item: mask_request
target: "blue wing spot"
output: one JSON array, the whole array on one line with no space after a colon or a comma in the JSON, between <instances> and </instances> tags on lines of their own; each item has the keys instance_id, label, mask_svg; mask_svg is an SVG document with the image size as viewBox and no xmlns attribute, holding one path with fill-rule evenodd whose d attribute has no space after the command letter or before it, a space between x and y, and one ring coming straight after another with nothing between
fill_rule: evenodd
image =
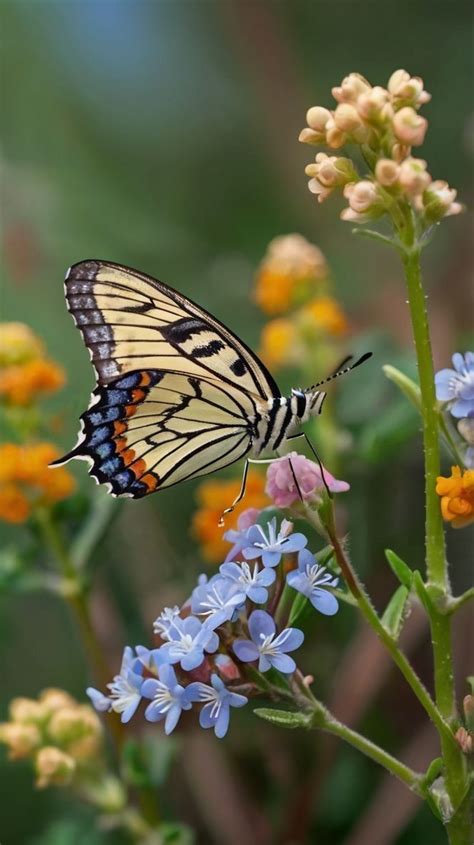
<instances>
[{"instance_id":1,"label":"blue wing spot","mask_svg":"<svg viewBox=\"0 0 474 845\"><path fill-rule=\"evenodd\" d=\"M110 406L101 411L92 411L87 413L87 418L93 426L98 426L104 423L112 422L118 419L121 413L121 408L117 406Z\"/></svg>"},{"instance_id":2,"label":"blue wing spot","mask_svg":"<svg viewBox=\"0 0 474 845\"><path fill-rule=\"evenodd\" d=\"M103 401L104 399L104 406L111 406L127 404L129 401L129 393L127 390L117 389L108 389L104 394Z\"/></svg>"},{"instance_id":3,"label":"blue wing spot","mask_svg":"<svg viewBox=\"0 0 474 845\"><path fill-rule=\"evenodd\" d=\"M88 444L89 446L94 448L106 440L111 436L111 432L109 426L103 426L98 427L94 430L90 437Z\"/></svg>"},{"instance_id":4,"label":"blue wing spot","mask_svg":"<svg viewBox=\"0 0 474 845\"><path fill-rule=\"evenodd\" d=\"M97 455L102 459L107 458L115 453L115 444L111 441L107 441L97 446L96 451Z\"/></svg>"},{"instance_id":5,"label":"blue wing spot","mask_svg":"<svg viewBox=\"0 0 474 845\"><path fill-rule=\"evenodd\" d=\"M124 470L118 473L114 477L114 481L118 486L124 490L129 487L134 479L134 475L132 471L128 470Z\"/></svg>"},{"instance_id":6,"label":"blue wing spot","mask_svg":"<svg viewBox=\"0 0 474 845\"><path fill-rule=\"evenodd\" d=\"M116 472L120 470L122 466L122 460L118 455L109 458L99 465L99 469L105 476L109 477L113 476Z\"/></svg>"},{"instance_id":7,"label":"blue wing spot","mask_svg":"<svg viewBox=\"0 0 474 845\"><path fill-rule=\"evenodd\" d=\"M141 372L135 372L121 378L114 382L114 387L115 387L127 390L135 387L139 385L141 381Z\"/></svg>"}]
</instances>

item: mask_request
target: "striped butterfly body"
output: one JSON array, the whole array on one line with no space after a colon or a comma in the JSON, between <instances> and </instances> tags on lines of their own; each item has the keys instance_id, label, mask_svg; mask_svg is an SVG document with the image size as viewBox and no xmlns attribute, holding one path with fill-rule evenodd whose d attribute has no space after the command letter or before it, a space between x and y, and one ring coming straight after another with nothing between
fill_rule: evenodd
<instances>
[{"instance_id":1,"label":"striped butterfly body","mask_svg":"<svg viewBox=\"0 0 474 845\"><path fill-rule=\"evenodd\" d=\"M265 452L273 452L305 422L321 411L326 394L315 387L292 391L291 397L283 397L266 367L243 342L205 310L163 283L127 267L92 259L70 267L65 283L67 304L89 350L97 375L97 386L92 395L89 409L82 415L79 442L58 464L76 457L90 462L90 474L100 483L107 483L112 494L139 498L186 480L218 470L249 454L255 459ZM366 359L367 355L341 372L346 372Z\"/></svg>"}]
</instances>

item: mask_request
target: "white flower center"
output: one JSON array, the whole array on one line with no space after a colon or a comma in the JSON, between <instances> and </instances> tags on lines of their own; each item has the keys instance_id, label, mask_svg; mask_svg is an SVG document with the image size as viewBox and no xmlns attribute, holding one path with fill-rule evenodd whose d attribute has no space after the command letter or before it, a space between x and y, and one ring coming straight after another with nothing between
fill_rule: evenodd
<instances>
[{"instance_id":1,"label":"white flower center","mask_svg":"<svg viewBox=\"0 0 474 845\"><path fill-rule=\"evenodd\" d=\"M326 584L332 580L331 574L327 572L324 567L320 567L317 563L310 565L306 565L305 569L305 573L311 587L313 589L319 586Z\"/></svg>"},{"instance_id":2,"label":"white flower center","mask_svg":"<svg viewBox=\"0 0 474 845\"><path fill-rule=\"evenodd\" d=\"M158 681L158 687L154 696L153 700L156 706L160 706L161 712L167 712L170 708L175 702L175 698L170 690L165 685Z\"/></svg>"}]
</instances>

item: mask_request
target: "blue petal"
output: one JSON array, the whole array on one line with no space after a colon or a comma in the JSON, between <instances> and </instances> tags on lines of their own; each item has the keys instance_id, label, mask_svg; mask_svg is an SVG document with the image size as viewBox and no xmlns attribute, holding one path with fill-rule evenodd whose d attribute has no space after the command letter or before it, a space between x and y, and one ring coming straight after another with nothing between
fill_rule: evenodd
<instances>
[{"instance_id":1,"label":"blue petal","mask_svg":"<svg viewBox=\"0 0 474 845\"><path fill-rule=\"evenodd\" d=\"M199 720L201 727L206 729L214 727L215 722L215 718L211 715L212 713L213 703L208 703L201 709Z\"/></svg>"},{"instance_id":2,"label":"blue petal","mask_svg":"<svg viewBox=\"0 0 474 845\"><path fill-rule=\"evenodd\" d=\"M302 549L298 555L298 568L303 571L305 571L307 566L311 567L316 561L315 556L307 549Z\"/></svg>"},{"instance_id":3,"label":"blue petal","mask_svg":"<svg viewBox=\"0 0 474 845\"><path fill-rule=\"evenodd\" d=\"M268 591L263 587L255 586L248 589L248 598L253 602L257 604L261 604L265 603L268 597ZM273 571L272 569L267 571Z\"/></svg>"},{"instance_id":4,"label":"blue petal","mask_svg":"<svg viewBox=\"0 0 474 845\"><path fill-rule=\"evenodd\" d=\"M474 400L470 399L458 399L449 410L454 417L459 418L467 417L474 408Z\"/></svg>"},{"instance_id":5,"label":"blue petal","mask_svg":"<svg viewBox=\"0 0 474 845\"><path fill-rule=\"evenodd\" d=\"M336 597L331 593L325 590L319 589L314 589L310 597L310 600L315 609L325 615L331 616L337 613L339 606Z\"/></svg>"},{"instance_id":6,"label":"blue petal","mask_svg":"<svg viewBox=\"0 0 474 845\"><path fill-rule=\"evenodd\" d=\"M289 656L285 654L281 654L270 657L270 661L274 668L281 672L285 674L290 674L294 672L296 668L296 664L294 660Z\"/></svg>"},{"instance_id":7,"label":"blue petal","mask_svg":"<svg viewBox=\"0 0 474 845\"><path fill-rule=\"evenodd\" d=\"M223 738L226 734L228 729L229 723L230 710L228 705L222 704L218 715L216 720L215 725L214 731L217 738Z\"/></svg>"},{"instance_id":8,"label":"blue petal","mask_svg":"<svg viewBox=\"0 0 474 845\"><path fill-rule=\"evenodd\" d=\"M161 721L164 717L164 713L162 713L157 705L152 701L147 707L144 714L147 721L154 722Z\"/></svg>"},{"instance_id":9,"label":"blue petal","mask_svg":"<svg viewBox=\"0 0 474 845\"><path fill-rule=\"evenodd\" d=\"M230 691L228 701L231 706L236 707L241 707L245 706L248 702L248 698L243 695L231 692Z\"/></svg>"},{"instance_id":10,"label":"blue petal","mask_svg":"<svg viewBox=\"0 0 474 845\"><path fill-rule=\"evenodd\" d=\"M272 667L272 663L270 661L265 655L261 655L260 658L258 666L259 671L263 673L267 671Z\"/></svg>"},{"instance_id":11,"label":"blue petal","mask_svg":"<svg viewBox=\"0 0 474 845\"><path fill-rule=\"evenodd\" d=\"M243 554L246 560L253 560L262 556L263 550L254 546L253 546L243 548Z\"/></svg>"},{"instance_id":12,"label":"blue petal","mask_svg":"<svg viewBox=\"0 0 474 845\"><path fill-rule=\"evenodd\" d=\"M439 401L447 401L453 398L455 394L454 387L452 383L453 379L458 380L458 375L453 369L444 369L435 374L436 396Z\"/></svg>"},{"instance_id":13,"label":"blue petal","mask_svg":"<svg viewBox=\"0 0 474 845\"><path fill-rule=\"evenodd\" d=\"M174 669L169 665L166 664L159 667L158 670L160 681L168 687L169 689L174 687L177 683L176 675Z\"/></svg>"},{"instance_id":14,"label":"blue petal","mask_svg":"<svg viewBox=\"0 0 474 845\"><path fill-rule=\"evenodd\" d=\"M177 724L179 720L181 713L181 707L176 702L169 710L166 716L165 723L165 734L168 735L173 731Z\"/></svg>"},{"instance_id":15,"label":"blue petal","mask_svg":"<svg viewBox=\"0 0 474 845\"><path fill-rule=\"evenodd\" d=\"M110 699L97 689L90 687L86 688L86 693L91 701L95 709L99 712L109 712L112 707L112 703Z\"/></svg>"},{"instance_id":16,"label":"blue petal","mask_svg":"<svg viewBox=\"0 0 474 845\"><path fill-rule=\"evenodd\" d=\"M132 701L126 709L122 712L121 717L121 723L128 723L136 711L141 700L140 695L137 695Z\"/></svg>"},{"instance_id":17,"label":"blue petal","mask_svg":"<svg viewBox=\"0 0 474 845\"><path fill-rule=\"evenodd\" d=\"M295 650L301 646L304 641L304 635L302 631L296 628L287 628L278 635L272 643L279 649L278 650L283 653Z\"/></svg>"},{"instance_id":18,"label":"blue petal","mask_svg":"<svg viewBox=\"0 0 474 845\"><path fill-rule=\"evenodd\" d=\"M141 695L149 699L153 699L158 688L158 681L152 678L147 678L143 683L141 689Z\"/></svg>"},{"instance_id":19,"label":"blue petal","mask_svg":"<svg viewBox=\"0 0 474 845\"><path fill-rule=\"evenodd\" d=\"M199 682L193 682L186 687L182 695L182 701L183 705L191 705L192 702L196 702L201 701L201 694L203 687L207 690L208 686Z\"/></svg>"},{"instance_id":20,"label":"blue petal","mask_svg":"<svg viewBox=\"0 0 474 845\"><path fill-rule=\"evenodd\" d=\"M281 551L277 552L273 551L263 551L262 556L262 562L264 567L274 567L278 565L281 559L282 555Z\"/></svg>"},{"instance_id":21,"label":"blue petal","mask_svg":"<svg viewBox=\"0 0 474 845\"><path fill-rule=\"evenodd\" d=\"M453 366L458 373L462 375L464 372L465 365L464 356L460 353L454 353L452 357Z\"/></svg>"},{"instance_id":22,"label":"blue petal","mask_svg":"<svg viewBox=\"0 0 474 845\"><path fill-rule=\"evenodd\" d=\"M249 618L249 629L252 640L257 644L260 644L262 634L265 637L269 636L275 633L275 624L273 619L269 614L262 610L254 610Z\"/></svg>"},{"instance_id":23,"label":"blue petal","mask_svg":"<svg viewBox=\"0 0 474 845\"><path fill-rule=\"evenodd\" d=\"M203 650L198 648L194 648L191 652L186 655L182 657L180 662L181 666L184 671L191 671L200 666L204 661L204 654Z\"/></svg>"},{"instance_id":24,"label":"blue petal","mask_svg":"<svg viewBox=\"0 0 474 845\"><path fill-rule=\"evenodd\" d=\"M308 541L306 537L301 533L294 533L287 538L281 545L282 551L286 553L297 552L301 550L306 546Z\"/></svg>"},{"instance_id":25,"label":"blue petal","mask_svg":"<svg viewBox=\"0 0 474 845\"><path fill-rule=\"evenodd\" d=\"M233 644L233 650L237 657L243 662L249 662L257 660L259 656L259 653L256 645L249 640L236 640Z\"/></svg>"},{"instance_id":26,"label":"blue petal","mask_svg":"<svg viewBox=\"0 0 474 845\"><path fill-rule=\"evenodd\" d=\"M262 570L258 573L258 585L267 587L274 583L276 578L276 574L275 569L267 567Z\"/></svg>"}]
</instances>

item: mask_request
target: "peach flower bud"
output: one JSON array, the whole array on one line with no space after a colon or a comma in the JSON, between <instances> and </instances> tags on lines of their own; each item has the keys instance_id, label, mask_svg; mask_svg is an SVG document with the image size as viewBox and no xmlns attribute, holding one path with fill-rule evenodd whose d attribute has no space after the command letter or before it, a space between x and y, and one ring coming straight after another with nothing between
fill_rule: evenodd
<instances>
[{"instance_id":1,"label":"peach flower bud","mask_svg":"<svg viewBox=\"0 0 474 845\"><path fill-rule=\"evenodd\" d=\"M423 80L419 77L411 77L407 71L401 69L394 72L390 78L388 84L388 89L394 100L400 102L405 102L415 106L420 106L430 101L431 95L424 90L424 85Z\"/></svg>"},{"instance_id":2,"label":"peach flower bud","mask_svg":"<svg viewBox=\"0 0 474 845\"><path fill-rule=\"evenodd\" d=\"M44 788L50 785L66 785L70 783L75 772L76 764L73 758L69 755L57 748L52 746L44 746L38 753L36 757L35 765L37 777L37 787Z\"/></svg>"},{"instance_id":3,"label":"peach flower bud","mask_svg":"<svg viewBox=\"0 0 474 845\"><path fill-rule=\"evenodd\" d=\"M393 127L396 137L405 144L412 146L418 146L423 143L428 125L428 121L422 117L411 107L402 107L394 116L393 121Z\"/></svg>"},{"instance_id":4,"label":"peach flower bud","mask_svg":"<svg viewBox=\"0 0 474 845\"><path fill-rule=\"evenodd\" d=\"M306 114L306 120L309 127L315 131L324 134L328 120L331 118L331 112L326 108L318 106L314 106L309 109Z\"/></svg>"},{"instance_id":5,"label":"peach flower bud","mask_svg":"<svg viewBox=\"0 0 474 845\"><path fill-rule=\"evenodd\" d=\"M398 181L399 167L396 162L390 159L380 159L377 163L375 170L376 179L383 187L391 187Z\"/></svg>"},{"instance_id":6,"label":"peach flower bud","mask_svg":"<svg viewBox=\"0 0 474 845\"><path fill-rule=\"evenodd\" d=\"M308 184L309 190L313 193L318 195L318 201L322 202L329 197L336 187L342 186L348 182L357 178L357 174L350 159L328 155L324 153L317 154L315 163L308 165L305 169L306 174L313 177Z\"/></svg>"},{"instance_id":7,"label":"peach flower bud","mask_svg":"<svg viewBox=\"0 0 474 845\"><path fill-rule=\"evenodd\" d=\"M346 142L347 138L346 134L337 127L335 123L333 117L328 123L326 134L326 142L329 147L333 149L338 149L343 146Z\"/></svg>"},{"instance_id":8,"label":"peach flower bud","mask_svg":"<svg viewBox=\"0 0 474 845\"><path fill-rule=\"evenodd\" d=\"M48 734L54 742L64 745L82 738L89 735L101 735L102 729L100 721L94 711L87 705L76 705L65 707L54 713L48 726Z\"/></svg>"},{"instance_id":9,"label":"peach flower bud","mask_svg":"<svg viewBox=\"0 0 474 845\"><path fill-rule=\"evenodd\" d=\"M361 119L357 110L354 106L348 103L343 103L338 105L334 113L334 121L337 128L345 132L352 132L361 126Z\"/></svg>"},{"instance_id":10,"label":"peach flower bud","mask_svg":"<svg viewBox=\"0 0 474 845\"><path fill-rule=\"evenodd\" d=\"M366 93L371 90L371 85L363 76L357 73L351 73L341 81L341 85L332 89L332 93L337 102L342 103L355 103L358 97L362 94Z\"/></svg>"},{"instance_id":11,"label":"peach flower bud","mask_svg":"<svg viewBox=\"0 0 474 845\"><path fill-rule=\"evenodd\" d=\"M360 116L366 120L376 120L388 116L384 109L388 102L388 92L380 86L375 86L370 92L360 95L357 100L357 110Z\"/></svg>"},{"instance_id":12,"label":"peach flower bud","mask_svg":"<svg viewBox=\"0 0 474 845\"><path fill-rule=\"evenodd\" d=\"M379 202L379 196L376 187L373 182L366 180L362 180L356 183L350 183L345 186L344 191L344 196L348 199L350 208L357 213L363 213L368 211Z\"/></svg>"},{"instance_id":13,"label":"peach flower bud","mask_svg":"<svg viewBox=\"0 0 474 845\"><path fill-rule=\"evenodd\" d=\"M409 155L411 147L409 146L397 143L392 146L391 153L392 157L396 162L400 163Z\"/></svg>"},{"instance_id":14,"label":"peach flower bud","mask_svg":"<svg viewBox=\"0 0 474 845\"><path fill-rule=\"evenodd\" d=\"M310 144L319 145L325 141L325 136L308 128L304 128L300 133L298 139L302 143L306 143Z\"/></svg>"},{"instance_id":15,"label":"peach flower bud","mask_svg":"<svg viewBox=\"0 0 474 845\"><path fill-rule=\"evenodd\" d=\"M6 744L9 750L9 759L19 759L27 757L41 745L41 736L40 732L36 726L32 724L23 724L12 722L0 724L0 741Z\"/></svg>"},{"instance_id":16,"label":"peach flower bud","mask_svg":"<svg viewBox=\"0 0 474 845\"><path fill-rule=\"evenodd\" d=\"M39 702L46 706L49 712L53 712L62 708L72 706L76 704L74 698L65 691L61 689L53 688L48 688L43 690L39 696Z\"/></svg>"},{"instance_id":17,"label":"peach flower bud","mask_svg":"<svg viewBox=\"0 0 474 845\"><path fill-rule=\"evenodd\" d=\"M473 735L467 731L464 727L460 727L455 734L455 738L459 746L464 754L472 754L474 748Z\"/></svg>"},{"instance_id":18,"label":"peach flower bud","mask_svg":"<svg viewBox=\"0 0 474 845\"><path fill-rule=\"evenodd\" d=\"M423 194L423 205L426 219L430 222L436 222L444 217L455 215L461 213L464 209L463 205L455 200L457 193L456 189L451 189L446 181L440 180L435 180Z\"/></svg>"},{"instance_id":19,"label":"peach flower bud","mask_svg":"<svg viewBox=\"0 0 474 845\"><path fill-rule=\"evenodd\" d=\"M424 192L428 187L431 182L431 175L426 171L427 163L423 160L409 157L401 163L399 170L399 184L406 194L413 196Z\"/></svg>"},{"instance_id":20,"label":"peach flower bud","mask_svg":"<svg viewBox=\"0 0 474 845\"><path fill-rule=\"evenodd\" d=\"M9 713L10 717L13 722L39 724L44 723L48 718L49 714L47 708L38 701L24 697L18 697L11 700L9 708Z\"/></svg>"}]
</instances>

